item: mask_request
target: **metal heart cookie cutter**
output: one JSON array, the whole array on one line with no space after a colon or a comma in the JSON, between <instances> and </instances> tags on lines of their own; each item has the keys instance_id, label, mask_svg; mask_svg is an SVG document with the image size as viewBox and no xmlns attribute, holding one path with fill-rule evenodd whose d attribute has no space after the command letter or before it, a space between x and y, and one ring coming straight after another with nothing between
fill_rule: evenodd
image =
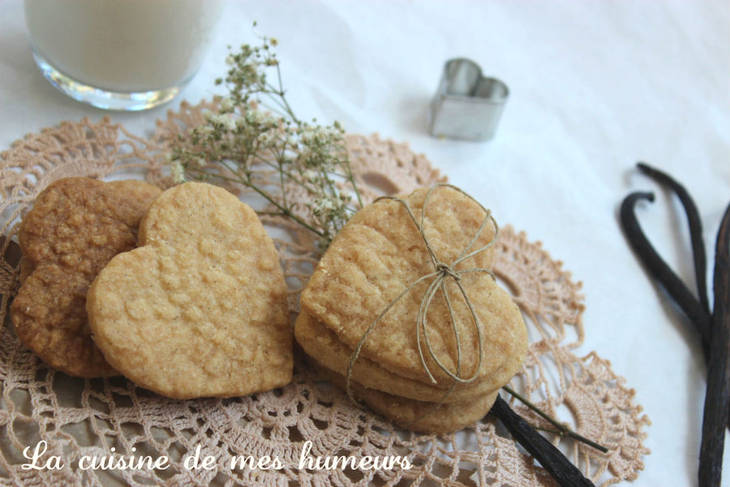
<instances>
[{"instance_id":1,"label":"metal heart cookie cutter","mask_svg":"<svg viewBox=\"0 0 730 487\"><path fill-rule=\"evenodd\" d=\"M509 94L508 86L497 78L484 77L478 64L466 58L455 58L446 62L438 90L431 103L430 120L430 132L433 136L475 141L483 141L491 139L494 135Z\"/></svg>"}]
</instances>

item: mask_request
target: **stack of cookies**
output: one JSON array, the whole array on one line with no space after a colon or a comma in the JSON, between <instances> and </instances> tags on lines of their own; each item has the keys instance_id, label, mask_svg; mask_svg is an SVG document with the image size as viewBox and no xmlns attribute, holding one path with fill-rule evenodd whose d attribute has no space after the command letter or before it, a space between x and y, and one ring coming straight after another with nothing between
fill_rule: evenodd
<instances>
[{"instance_id":1,"label":"stack of cookies","mask_svg":"<svg viewBox=\"0 0 730 487\"><path fill-rule=\"evenodd\" d=\"M496 226L491 223L485 226L486 211L471 198L453 187L443 186L431 190L418 190L399 201L390 199L380 200L358 212L338 234L319 263L301 297L302 310L295 324L295 338L314 365L336 384L346 387L350 365L349 388L363 402L397 424L416 431L435 433L455 431L483 417L491 407L498 391L520 368L527 346L527 332L518 307L485 269L490 267L495 254L491 248L458 262L450 270L455 274L443 279L443 287L428 304L423 302L433 278L420 279L434 272L439 263L451 264L471 251L488 245L496 236ZM425 311L424 327L417 329L419 310ZM409 214L404 203L410 207L415 220ZM469 304L479 319L474 320ZM454 377L474 380L455 381Z\"/></svg>"},{"instance_id":2,"label":"stack of cookies","mask_svg":"<svg viewBox=\"0 0 730 487\"><path fill-rule=\"evenodd\" d=\"M75 376L94 377L123 374L139 385L172 398L240 396L285 385L292 379L292 335L289 323L286 285L275 246L253 210L226 190L209 184L186 183L164 191L139 181L105 183L87 178L68 178L53 183L39 195L32 210L24 218L19 231L22 284L10 310L17 336L49 365Z\"/></svg>"}]
</instances>

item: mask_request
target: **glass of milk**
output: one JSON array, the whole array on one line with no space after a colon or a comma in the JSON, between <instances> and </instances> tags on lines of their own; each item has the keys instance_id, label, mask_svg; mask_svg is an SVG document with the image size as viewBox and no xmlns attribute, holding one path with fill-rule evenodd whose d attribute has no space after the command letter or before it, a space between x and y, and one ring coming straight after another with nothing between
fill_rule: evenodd
<instances>
[{"instance_id":1,"label":"glass of milk","mask_svg":"<svg viewBox=\"0 0 730 487\"><path fill-rule=\"evenodd\" d=\"M221 14L223 0L25 0L25 16L35 60L43 74L56 88L76 99L104 109L121 110L144 110L169 101L188 83L200 67L214 27Z\"/></svg>"}]
</instances>

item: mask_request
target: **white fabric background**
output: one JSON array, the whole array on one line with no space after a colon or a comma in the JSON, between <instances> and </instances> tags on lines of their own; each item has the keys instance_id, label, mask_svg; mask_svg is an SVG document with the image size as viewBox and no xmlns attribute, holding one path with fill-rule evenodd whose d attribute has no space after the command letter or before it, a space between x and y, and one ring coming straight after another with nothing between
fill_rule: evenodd
<instances>
[{"instance_id":1,"label":"white fabric background","mask_svg":"<svg viewBox=\"0 0 730 487\"><path fill-rule=\"evenodd\" d=\"M520 2L420 2L400 0L360 2L310 1L262 3L229 1L206 64L181 96L193 102L217 93L212 80L222 72L226 45L255 41L250 26L257 19L261 33L279 38L284 79L297 114L326 121L339 119L350 132L378 132L399 141L408 141L416 151L423 152L457 184L493 209L499 220L526 230L583 282L587 303L585 352L595 349L637 390L637 398L653 421L646 444L652 449L637 485L695 485L706 372L697 338L662 291L653 285L628 248L617 223L617 204L632 189L657 189L631 168L640 159L663 168L682 180L694 195L704 219L711 263L715 232L730 195L730 3L723 0L704 1ZM24 134L65 120L98 119L106 113L64 97L44 80L32 62L25 29L21 0L0 0L0 150ZM510 86L511 95L495 140L486 144L435 140L426 134L427 104L436 88L445 59L466 55L481 64L486 74L499 77ZM691 284L693 274L685 223L675 202L660 193L657 203L640 207L641 222L661 253ZM144 113L110 115L141 135L166 111L166 106ZM726 454L725 485L730 485L730 455Z\"/></svg>"}]
</instances>

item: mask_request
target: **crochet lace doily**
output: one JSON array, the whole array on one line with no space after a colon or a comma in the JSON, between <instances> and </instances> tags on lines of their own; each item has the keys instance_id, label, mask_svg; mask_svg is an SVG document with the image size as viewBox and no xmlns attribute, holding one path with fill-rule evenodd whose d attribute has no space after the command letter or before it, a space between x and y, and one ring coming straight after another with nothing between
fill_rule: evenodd
<instances>
[{"instance_id":1,"label":"crochet lace doily","mask_svg":"<svg viewBox=\"0 0 730 487\"><path fill-rule=\"evenodd\" d=\"M40 191L53 181L68 176L107 178L135 175L168 187L164 166L167 143L180 132L201 122L203 109L214 109L212 102L193 106L183 103L179 111L158 122L152 138L136 136L110 121L69 123L26 136L0 155L0 230L0 308L0 485L60 486L65 485L275 485L280 486L451 485L542 486L554 484L550 476L503 431L490 417L450 435L421 435L396 429L384 419L351 403L340 391L316 380L301 364L297 364L293 383L281 389L234 399L173 400L157 396L122 378L82 380L51 370L19 343L6 312L18 285L17 224ZM595 351L583 356L574 354L583 339L584 328L581 319L584 306L579 284L540 246L507 226L500 233L495 273L521 307L532 340L523 370L510 383L549 413L610 450L605 454L579 443L547 434L597 486L635 479L643 466L647 419L625 383ZM383 192L403 192L444 179L423 156L414 154L408 146L372 136L349 135L347 141L354 172L368 200ZM299 470L297 465L304 441L312 440L311 456L351 455L360 456L410 455L411 470ZM287 238L276 240L292 292L291 307L296 312L297 294L316 260L312 241L292 231ZM83 455L104 456L112 451L122 455L169 456L170 466L164 471L79 470L78 461ZM43 440L47 445L46 455L62 455L63 469L23 470L23 450ZM284 465L281 470L230 470L230 458L241 455L278 457ZM211 470L186 470L183 460L200 446L200 455L215 455L218 464ZM537 425L539 419L514 400L511 406ZM267 225L280 228L285 222L268 220Z\"/></svg>"}]
</instances>

